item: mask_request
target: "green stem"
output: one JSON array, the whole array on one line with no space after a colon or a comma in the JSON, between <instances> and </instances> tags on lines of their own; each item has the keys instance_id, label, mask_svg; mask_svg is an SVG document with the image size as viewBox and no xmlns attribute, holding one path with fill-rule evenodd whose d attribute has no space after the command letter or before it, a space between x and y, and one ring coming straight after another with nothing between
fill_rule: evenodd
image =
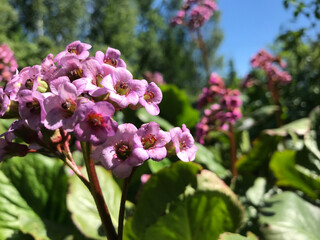
<instances>
[{"instance_id":1,"label":"green stem","mask_svg":"<svg viewBox=\"0 0 320 240\"><path fill-rule=\"evenodd\" d=\"M128 188L131 177L133 173L133 171L130 176L127 178L125 178L123 184L122 189L122 193L120 207L119 213L118 226L118 239L121 240L122 240L123 230L124 217L125 209L125 204L127 197Z\"/></svg>"},{"instance_id":2,"label":"green stem","mask_svg":"<svg viewBox=\"0 0 320 240\"><path fill-rule=\"evenodd\" d=\"M231 161L231 170L233 177L236 177L238 174L236 166L237 157L236 154L236 144L234 128L232 124L229 124L229 137L230 143Z\"/></svg>"},{"instance_id":3,"label":"green stem","mask_svg":"<svg viewBox=\"0 0 320 240\"><path fill-rule=\"evenodd\" d=\"M115 230L111 220L110 214L109 212L103 196L96 172L94 163L92 159L90 156L91 151L91 147L90 143L82 142L81 141L81 145L85 162L86 167L88 174L90 185L90 190L92 195L94 199L101 219L103 227L107 237L107 239L112 240L118 240L118 238Z\"/></svg>"}]
</instances>

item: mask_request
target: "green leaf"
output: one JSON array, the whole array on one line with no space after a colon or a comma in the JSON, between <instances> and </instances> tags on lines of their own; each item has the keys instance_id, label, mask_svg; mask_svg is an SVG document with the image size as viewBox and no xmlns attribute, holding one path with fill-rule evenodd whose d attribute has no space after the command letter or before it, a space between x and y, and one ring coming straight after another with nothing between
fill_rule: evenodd
<instances>
[{"instance_id":1,"label":"green leaf","mask_svg":"<svg viewBox=\"0 0 320 240\"><path fill-rule=\"evenodd\" d=\"M36 240L44 240L49 239L47 235L46 229L44 224L41 219L33 210L23 198L15 187L10 180L1 170L0 172L0 233L0 239L8 239L15 236L19 234L19 231L22 231L23 233L32 235ZM33 191L30 188L29 191Z\"/></svg>"},{"instance_id":2,"label":"green leaf","mask_svg":"<svg viewBox=\"0 0 320 240\"><path fill-rule=\"evenodd\" d=\"M292 187L298 189L302 191L312 198L317 198L320 193L320 177L312 174L308 174L308 172L303 170L301 166L295 164L296 152L291 150L287 150L282 152L275 152L270 162L270 167L274 174L277 179L277 185L281 186Z\"/></svg>"},{"instance_id":3,"label":"green leaf","mask_svg":"<svg viewBox=\"0 0 320 240\"><path fill-rule=\"evenodd\" d=\"M195 146L196 144L198 150L196 155L195 162L205 165L207 168L217 174L220 178L224 178L230 175L230 172L223 167L220 163L216 161L213 153L208 149L204 146L198 143L195 143Z\"/></svg>"},{"instance_id":4,"label":"green leaf","mask_svg":"<svg viewBox=\"0 0 320 240\"><path fill-rule=\"evenodd\" d=\"M79 239L83 239L83 237L78 231L71 221L70 214L67 209L66 204L66 196L68 188L68 176L64 169L63 163L56 159L51 158L38 154L30 154L23 158L15 157L10 159L1 165L1 169L6 176L29 206L41 219L46 229L47 234L50 239L62 239L68 236L73 236Z\"/></svg>"},{"instance_id":5,"label":"green leaf","mask_svg":"<svg viewBox=\"0 0 320 240\"><path fill-rule=\"evenodd\" d=\"M231 218L232 218L234 223L235 229L234 231L240 228L244 221L245 217L245 211L243 206L240 201L239 201L237 196L226 183L222 180L214 173L208 170L204 169L197 176L197 186L196 190L199 191L206 191L217 192L215 191L222 193L228 197L229 198L226 204L231 208L233 208L232 212L230 214Z\"/></svg>"},{"instance_id":6,"label":"green leaf","mask_svg":"<svg viewBox=\"0 0 320 240\"><path fill-rule=\"evenodd\" d=\"M268 129L264 131L266 134L274 136L285 136L291 133L294 133L298 135L302 135L306 134L309 129L310 119L308 118L303 118L294 121L282 126L282 127L274 129Z\"/></svg>"},{"instance_id":7,"label":"green leaf","mask_svg":"<svg viewBox=\"0 0 320 240\"><path fill-rule=\"evenodd\" d=\"M273 197L269 200L266 207L262 209L263 215L260 216L259 221L261 225L261 229L266 240L286 240L290 239L309 240L318 240L320 235L320 230L319 226L320 218L320 209L303 200L294 193L290 192L284 192Z\"/></svg>"},{"instance_id":8,"label":"green leaf","mask_svg":"<svg viewBox=\"0 0 320 240\"><path fill-rule=\"evenodd\" d=\"M172 239L180 240L191 239L217 239L220 233L227 231L237 231L241 225L244 219L244 209L234 193L226 184L213 173L208 170L202 170L198 175L199 167L192 163L187 163L178 162L173 164L170 168L163 169L150 178L142 190L140 199L137 204L136 211L132 219L128 220L125 229L124 239L129 240L140 240L155 239L153 240Z\"/></svg>"},{"instance_id":9,"label":"green leaf","mask_svg":"<svg viewBox=\"0 0 320 240\"><path fill-rule=\"evenodd\" d=\"M138 109L136 112L137 117L143 122L145 123L149 123L149 122L153 121L159 124L159 125L163 130L168 131L173 128L175 127L172 125L166 120L158 116L154 116L149 114L145 109L141 108L142 109Z\"/></svg>"},{"instance_id":10,"label":"green leaf","mask_svg":"<svg viewBox=\"0 0 320 240\"><path fill-rule=\"evenodd\" d=\"M169 84L165 84L160 87L163 94L163 98L161 103L159 104L160 112L159 116L167 120L171 124L175 126L181 126L182 124L186 124L186 126L190 128L194 127L197 123L199 119L199 112L191 106L189 99L185 91L181 90L177 86Z\"/></svg>"},{"instance_id":11,"label":"green leaf","mask_svg":"<svg viewBox=\"0 0 320 240\"><path fill-rule=\"evenodd\" d=\"M249 129L254 126L261 122L265 121L268 117L272 115L278 110L278 106L274 105L269 105L267 106L263 106L256 110L250 113L250 116L244 118L239 120L237 123L237 129L241 131Z\"/></svg>"},{"instance_id":12,"label":"green leaf","mask_svg":"<svg viewBox=\"0 0 320 240\"><path fill-rule=\"evenodd\" d=\"M227 233L224 233L220 235L218 240L258 240L257 235L256 237L253 233L249 232L247 233L247 237L242 236L238 234L226 232Z\"/></svg>"},{"instance_id":13,"label":"green leaf","mask_svg":"<svg viewBox=\"0 0 320 240\"><path fill-rule=\"evenodd\" d=\"M88 237L96 239L105 239L105 237L101 223L101 220L98 212L93 198L91 194L85 185L79 180L77 176L73 176L70 180L70 187L69 192L67 198L67 204L68 208L72 214L72 219L77 227L82 233ZM118 185L114 180L111 173L102 167L97 166L96 170L102 191L112 219L113 224L117 229L118 223L118 217L120 205L121 195L121 191Z\"/></svg>"},{"instance_id":14,"label":"green leaf","mask_svg":"<svg viewBox=\"0 0 320 240\"><path fill-rule=\"evenodd\" d=\"M164 160L158 161L148 160L148 165L152 173L156 173L157 172L163 168L165 167L169 167L171 165L171 161L167 158L162 159Z\"/></svg>"},{"instance_id":15,"label":"green leaf","mask_svg":"<svg viewBox=\"0 0 320 240\"><path fill-rule=\"evenodd\" d=\"M220 233L227 231L237 231L239 223L233 217L234 212L239 210L232 202L228 196L218 191L214 191L200 192L200 191L186 197L186 198L172 206L169 214L159 217L157 222L149 227L144 234L143 240L151 239L156 240L196 240L201 239L206 240L217 239Z\"/></svg>"},{"instance_id":16,"label":"green leaf","mask_svg":"<svg viewBox=\"0 0 320 240\"><path fill-rule=\"evenodd\" d=\"M57 159L53 159L39 154L30 154L23 158L17 157L11 158L1 166L1 169L20 193L32 209L40 216L45 219L65 223L64 221L69 217L66 206L66 196L68 185L68 177L63 167L63 163Z\"/></svg>"},{"instance_id":17,"label":"green leaf","mask_svg":"<svg viewBox=\"0 0 320 240\"><path fill-rule=\"evenodd\" d=\"M253 146L250 152L249 152L238 159L236 165L240 173L241 172L249 172L254 171L258 169L261 169L262 166L267 166L273 152L276 150L277 146L281 139L281 137L277 136L272 136L264 134L262 134L253 142Z\"/></svg>"},{"instance_id":18,"label":"green leaf","mask_svg":"<svg viewBox=\"0 0 320 240\"><path fill-rule=\"evenodd\" d=\"M171 168L164 168L151 177L142 189L139 200L137 204L135 213L133 217L132 228L135 234L139 236L143 234L147 227L155 223L159 217L163 215L166 211L168 204L176 199L180 194L184 193L187 185L196 186L196 173L201 169L200 166L194 163L185 163L180 161L171 165Z\"/></svg>"},{"instance_id":19,"label":"green leaf","mask_svg":"<svg viewBox=\"0 0 320 240\"><path fill-rule=\"evenodd\" d=\"M305 136L305 144L308 149L319 159L320 159L320 149L319 151L320 145L320 107L316 107L310 114L310 131Z\"/></svg>"},{"instance_id":20,"label":"green leaf","mask_svg":"<svg viewBox=\"0 0 320 240\"><path fill-rule=\"evenodd\" d=\"M254 204L258 207L259 203L263 200L264 193L265 195L266 180L265 178L259 177L255 179L254 184L253 186L248 189L246 193L246 197Z\"/></svg>"}]
</instances>

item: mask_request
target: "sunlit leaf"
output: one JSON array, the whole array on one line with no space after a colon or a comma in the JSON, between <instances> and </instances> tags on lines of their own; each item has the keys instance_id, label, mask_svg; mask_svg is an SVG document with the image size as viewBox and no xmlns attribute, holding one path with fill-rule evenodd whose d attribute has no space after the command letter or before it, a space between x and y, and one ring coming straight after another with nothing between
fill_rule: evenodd
<instances>
[{"instance_id":1,"label":"sunlit leaf","mask_svg":"<svg viewBox=\"0 0 320 240\"><path fill-rule=\"evenodd\" d=\"M260 217L261 229L266 240L286 240L290 239L309 240L318 240L320 235L320 230L319 226L320 218L320 209L317 207L312 205L299 197L295 193L289 192L285 192L274 196L270 199L265 207L261 209L263 214Z\"/></svg>"},{"instance_id":2,"label":"sunlit leaf","mask_svg":"<svg viewBox=\"0 0 320 240\"><path fill-rule=\"evenodd\" d=\"M308 195L313 198L317 198L320 193L320 176L314 176L314 175L302 170L303 168L295 164L296 152L291 150L287 150L282 152L275 152L270 162L270 168L273 172L277 180L277 185L281 186L292 187L298 189L302 191Z\"/></svg>"}]
</instances>

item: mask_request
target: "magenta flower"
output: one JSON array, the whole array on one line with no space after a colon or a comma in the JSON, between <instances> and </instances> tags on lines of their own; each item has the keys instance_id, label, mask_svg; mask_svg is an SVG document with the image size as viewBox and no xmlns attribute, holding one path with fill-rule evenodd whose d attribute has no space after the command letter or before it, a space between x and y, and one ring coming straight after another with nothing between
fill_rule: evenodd
<instances>
[{"instance_id":1,"label":"magenta flower","mask_svg":"<svg viewBox=\"0 0 320 240\"><path fill-rule=\"evenodd\" d=\"M144 148L137 134L137 128L133 124L127 123L127 124L118 125L118 129L115 135L107 138L106 142L96 148L92 154L93 159L100 162L105 168L109 170L111 169L115 176L122 178L127 178L131 174L133 167L140 165L150 157Z\"/></svg>"},{"instance_id":2,"label":"magenta flower","mask_svg":"<svg viewBox=\"0 0 320 240\"><path fill-rule=\"evenodd\" d=\"M111 68L106 66L106 64L101 65L96 59L92 58L83 62L83 68L82 66L83 73L81 78L77 80L73 81L73 83L78 89L82 89L82 92L89 92L89 94L91 94L97 91L102 87L101 82L104 77L112 73L112 69Z\"/></svg>"},{"instance_id":3,"label":"magenta flower","mask_svg":"<svg viewBox=\"0 0 320 240\"><path fill-rule=\"evenodd\" d=\"M153 82L157 84L157 85L161 85L165 84L165 82L163 78L163 76L160 72L156 72L152 73L148 71L144 73L145 78L149 83Z\"/></svg>"},{"instance_id":4,"label":"magenta flower","mask_svg":"<svg viewBox=\"0 0 320 240\"><path fill-rule=\"evenodd\" d=\"M53 58L53 54L50 53L50 55L49 53L45 59L44 58L41 64L41 74L43 75L43 79L47 81L47 80L51 79L51 77L56 70L57 68L55 64L54 63Z\"/></svg>"},{"instance_id":5,"label":"magenta flower","mask_svg":"<svg viewBox=\"0 0 320 240\"><path fill-rule=\"evenodd\" d=\"M89 44L83 43L79 41L75 41L66 46L65 51L58 53L54 59L54 62L57 62L59 66L60 65L60 61L63 57L68 56L74 56L80 60L82 60L86 59L89 55L89 51L88 51L92 46Z\"/></svg>"},{"instance_id":6,"label":"magenta flower","mask_svg":"<svg viewBox=\"0 0 320 240\"><path fill-rule=\"evenodd\" d=\"M40 92L28 90L29 89L25 89L20 91L18 95L19 107L19 112L21 119L26 121L30 128L34 130L39 130L42 124L41 125L41 120L45 117L45 113L43 110L43 105L44 97Z\"/></svg>"},{"instance_id":7,"label":"magenta flower","mask_svg":"<svg viewBox=\"0 0 320 240\"><path fill-rule=\"evenodd\" d=\"M156 161L159 161L166 157L167 153L166 147L165 146L171 139L170 134L161 130L158 124L154 122L149 122L151 123L144 124L141 126L137 133L142 143L143 147L147 152L150 158Z\"/></svg>"},{"instance_id":8,"label":"magenta flower","mask_svg":"<svg viewBox=\"0 0 320 240\"><path fill-rule=\"evenodd\" d=\"M101 83L109 94L109 99L121 108L126 108L129 104L136 105L138 102L140 97L144 95L146 89L146 85L140 80L133 80L132 74L124 68L116 68L112 74L107 76L103 79Z\"/></svg>"},{"instance_id":9,"label":"magenta flower","mask_svg":"<svg viewBox=\"0 0 320 240\"><path fill-rule=\"evenodd\" d=\"M80 100L77 100L77 89L72 83L66 82L61 84L58 91L58 95L52 95L48 97L44 100L44 108L47 114L43 120L44 126L49 129L54 130L63 127L67 132L73 131L74 126L77 122L77 116L78 115L74 114L78 106Z\"/></svg>"},{"instance_id":10,"label":"magenta flower","mask_svg":"<svg viewBox=\"0 0 320 240\"><path fill-rule=\"evenodd\" d=\"M6 82L10 81L13 75L18 67L15 57L13 52L7 44L4 43L0 45L0 82L2 81L6 81Z\"/></svg>"},{"instance_id":11,"label":"magenta flower","mask_svg":"<svg viewBox=\"0 0 320 240\"><path fill-rule=\"evenodd\" d=\"M121 54L119 50L109 47L108 47L105 55L102 51L97 51L95 55L95 59L101 64L108 64L108 65L116 68L117 67L121 67L126 68L126 65L124 61L120 58Z\"/></svg>"},{"instance_id":12,"label":"magenta flower","mask_svg":"<svg viewBox=\"0 0 320 240\"><path fill-rule=\"evenodd\" d=\"M25 145L20 144L16 143L8 142L4 139L0 138L0 162L6 159L10 158L14 156L18 156L22 157L26 155L27 154L29 150L27 146Z\"/></svg>"},{"instance_id":13,"label":"magenta flower","mask_svg":"<svg viewBox=\"0 0 320 240\"><path fill-rule=\"evenodd\" d=\"M179 10L176 16L172 19L171 20L170 22L171 26L174 26L183 24L185 17L186 13L185 10L181 9L183 10Z\"/></svg>"},{"instance_id":14,"label":"magenta flower","mask_svg":"<svg viewBox=\"0 0 320 240\"><path fill-rule=\"evenodd\" d=\"M240 93L238 90L234 89L227 89L225 94L224 94L220 100L220 103L224 109L225 108L231 110L235 108L237 108L241 106L242 102L240 98Z\"/></svg>"},{"instance_id":15,"label":"magenta flower","mask_svg":"<svg viewBox=\"0 0 320 240\"><path fill-rule=\"evenodd\" d=\"M209 81L208 81L210 85L220 86L218 87L223 88L225 87L224 83L222 79L217 73L213 72L214 73L211 73Z\"/></svg>"},{"instance_id":16,"label":"magenta flower","mask_svg":"<svg viewBox=\"0 0 320 240\"><path fill-rule=\"evenodd\" d=\"M17 95L20 90L27 89L35 91L39 85L39 81L42 77L39 64L31 67L26 67L21 70L19 74L14 75L14 76L11 81L10 80L6 86L5 91L10 97L10 100L17 100Z\"/></svg>"},{"instance_id":17,"label":"magenta flower","mask_svg":"<svg viewBox=\"0 0 320 240\"><path fill-rule=\"evenodd\" d=\"M188 128L186 128L185 124L182 124L182 129L178 127L171 129L170 132L171 138L178 158L183 161L186 162L193 161L195 158L197 150L197 148L194 143L194 140Z\"/></svg>"},{"instance_id":18,"label":"magenta flower","mask_svg":"<svg viewBox=\"0 0 320 240\"><path fill-rule=\"evenodd\" d=\"M2 117L6 112L9 106L9 97L4 93L3 88L0 88L0 117Z\"/></svg>"},{"instance_id":19,"label":"magenta flower","mask_svg":"<svg viewBox=\"0 0 320 240\"><path fill-rule=\"evenodd\" d=\"M113 136L117 129L117 124L112 118L115 111L114 107L110 103L106 102L100 102L94 103L90 101L80 105L77 112L79 120L79 123L75 125L75 129L74 133L77 139L81 141L86 141L96 145L103 143L109 136Z\"/></svg>"},{"instance_id":20,"label":"magenta flower","mask_svg":"<svg viewBox=\"0 0 320 240\"><path fill-rule=\"evenodd\" d=\"M139 102L146 110L150 115L158 115L160 112L158 105L161 102L162 98L162 93L159 87L153 82L152 81L149 85L146 80L141 80L141 82L147 86L146 90L143 96L144 97L140 97Z\"/></svg>"},{"instance_id":21,"label":"magenta flower","mask_svg":"<svg viewBox=\"0 0 320 240\"><path fill-rule=\"evenodd\" d=\"M54 73L49 81L57 78L62 76L66 76L72 81L83 78L83 62L81 61L73 55L67 55L60 59L60 63L59 67Z\"/></svg>"}]
</instances>

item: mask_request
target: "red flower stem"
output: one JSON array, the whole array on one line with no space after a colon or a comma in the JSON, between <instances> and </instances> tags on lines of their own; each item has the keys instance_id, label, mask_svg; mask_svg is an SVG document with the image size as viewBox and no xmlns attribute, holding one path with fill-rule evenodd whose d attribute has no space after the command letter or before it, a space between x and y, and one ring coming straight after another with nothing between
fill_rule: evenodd
<instances>
[{"instance_id":1,"label":"red flower stem","mask_svg":"<svg viewBox=\"0 0 320 240\"><path fill-rule=\"evenodd\" d=\"M199 28L198 27L197 32L198 45L202 53L202 56L206 72L206 73L209 78L209 65L208 52L204 41Z\"/></svg>"},{"instance_id":2,"label":"red flower stem","mask_svg":"<svg viewBox=\"0 0 320 240\"><path fill-rule=\"evenodd\" d=\"M106 234L108 240L118 240L118 238L115 230L111 220L110 214L109 212L103 196L96 172L94 163L92 159L93 158L90 158L91 149L91 145L90 144L85 142L81 142L81 145L83 153L85 163L89 179L90 187L90 191L93 197L97 207L102 223L102 225Z\"/></svg>"},{"instance_id":3,"label":"red flower stem","mask_svg":"<svg viewBox=\"0 0 320 240\"><path fill-rule=\"evenodd\" d=\"M74 160L71 152L69 146L69 141L67 135L62 128L59 128L63 143L62 146L62 150L60 147L60 157L74 172L85 185L90 191L90 186L89 182L81 172Z\"/></svg>"},{"instance_id":4,"label":"red flower stem","mask_svg":"<svg viewBox=\"0 0 320 240\"><path fill-rule=\"evenodd\" d=\"M276 111L276 116L277 126L279 127L283 126L283 122L281 118L282 112L282 108L281 104L279 100L279 89L278 85L275 85L273 81L268 76L268 88L271 93L272 99L274 103L278 108Z\"/></svg>"},{"instance_id":5,"label":"red flower stem","mask_svg":"<svg viewBox=\"0 0 320 240\"><path fill-rule=\"evenodd\" d=\"M123 184L122 189L122 193L120 207L119 213L118 226L118 239L121 240L122 240L123 230L124 215L125 211L125 204L127 197L128 188L131 177L133 173L133 171L130 176L127 178L125 178Z\"/></svg>"},{"instance_id":6,"label":"red flower stem","mask_svg":"<svg viewBox=\"0 0 320 240\"><path fill-rule=\"evenodd\" d=\"M237 157L236 154L236 142L234 129L233 125L229 123L229 134L228 134L230 142L230 146L231 160L231 170L233 177L236 177L238 174L236 166Z\"/></svg>"},{"instance_id":7,"label":"red flower stem","mask_svg":"<svg viewBox=\"0 0 320 240\"><path fill-rule=\"evenodd\" d=\"M202 58L204 65L207 76L208 78L210 74L209 69L209 62L207 49L205 43L201 34L200 29L197 29L196 34L197 32L197 36L196 38L191 30L190 33L190 34L193 40L200 50L202 55Z\"/></svg>"}]
</instances>

